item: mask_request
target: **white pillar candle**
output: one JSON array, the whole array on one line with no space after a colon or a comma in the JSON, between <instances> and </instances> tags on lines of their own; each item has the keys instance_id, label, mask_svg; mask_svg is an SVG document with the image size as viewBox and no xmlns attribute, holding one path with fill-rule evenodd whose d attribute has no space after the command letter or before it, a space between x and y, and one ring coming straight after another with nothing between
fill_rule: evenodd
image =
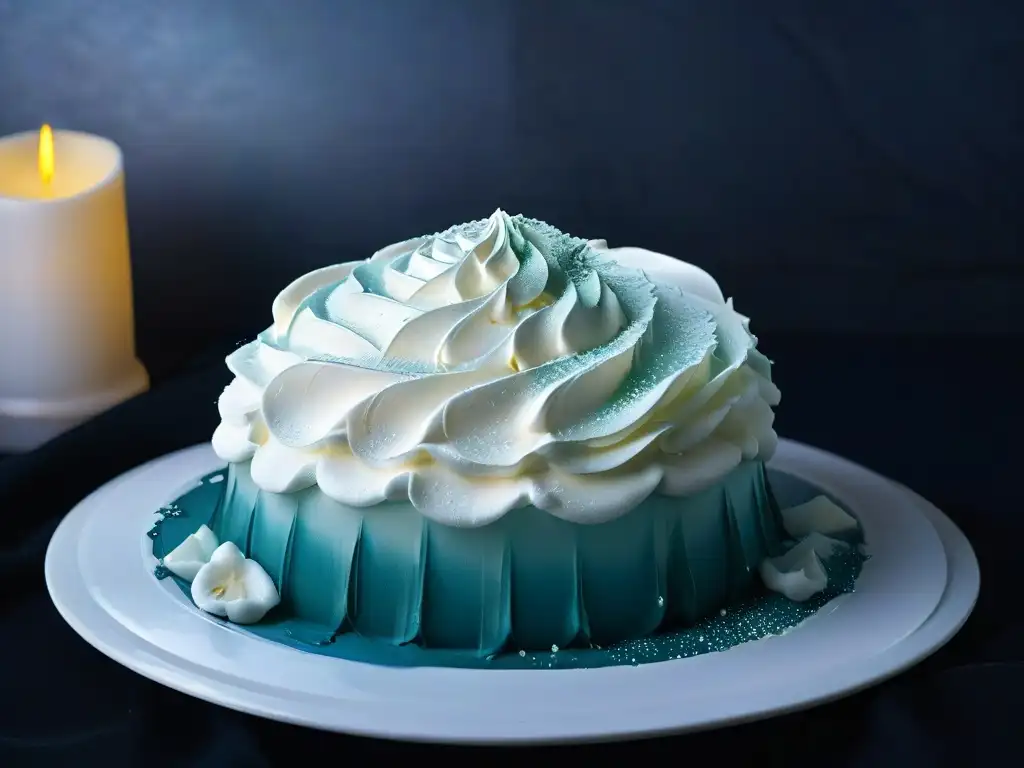
<instances>
[{"instance_id":1,"label":"white pillar candle","mask_svg":"<svg viewBox=\"0 0 1024 768\"><path fill-rule=\"evenodd\" d=\"M104 138L60 130L53 133L53 173L48 180L41 151L40 133L31 132L0 138L0 402L0 451L28 450L96 414L148 388L148 374L135 356L133 305L122 157L119 147Z\"/></svg>"}]
</instances>

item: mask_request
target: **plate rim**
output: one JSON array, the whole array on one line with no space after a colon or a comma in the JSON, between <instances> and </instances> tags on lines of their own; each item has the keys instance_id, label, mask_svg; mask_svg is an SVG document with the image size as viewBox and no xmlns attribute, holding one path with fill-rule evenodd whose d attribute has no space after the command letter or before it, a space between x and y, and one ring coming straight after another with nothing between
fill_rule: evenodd
<instances>
[{"instance_id":1,"label":"plate rim","mask_svg":"<svg viewBox=\"0 0 1024 768\"><path fill-rule=\"evenodd\" d=\"M75 535L95 514L96 500L141 479L156 466L182 462L209 450L206 443L171 453L130 470L100 487L77 505L59 524L47 548L45 570L47 586L58 612L79 635L105 655L144 676L183 693L253 715L314 728L371 737L424 743L508 745L591 743L654 737L709 729L801 710L850 695L901 673L939 649L964 625L976 601L981 582L978 564L970 544L954 523L918 494L851 462L816 448L783 439L777 457L768 465L789 464L775 467L832 492L828 485L806 464L821 463L885 481L889 492L926 519L937 534L946 558L946 585L935 607L918 627L878 656L903 648L903 653L867 674L854 669L864 660L838 663L829 677L846 675L846 682L833 682L830 688L778 705L744 709L742 705L732 713L696 722L680 722L648 727L609 727L598 731L582 729L579 723L566 720L562 728L551 728L542 733L514 732L477 735L447 730L424 717L418 732L388 726L386 711L379 721L363 717L361 721L325 722L288 710L287 700L245 687L244 682L233 678L231 682L212 679L208 671L193 663L172 663L142 647L129 650L106 638L81 614L63 571L68 550L79 545ZM524 671L526 675L600 672L596 670ZM325 663L355 664L314 654L302 654ZM141 639L110 616L106 617L130 638ZM496 674L488 670L459 670L480 675ZM643 666L683 665L685 660ZM267 642L245 635L251 642ZM805 626L793 631L806 632Z\"/></svg>"}]
</instances>

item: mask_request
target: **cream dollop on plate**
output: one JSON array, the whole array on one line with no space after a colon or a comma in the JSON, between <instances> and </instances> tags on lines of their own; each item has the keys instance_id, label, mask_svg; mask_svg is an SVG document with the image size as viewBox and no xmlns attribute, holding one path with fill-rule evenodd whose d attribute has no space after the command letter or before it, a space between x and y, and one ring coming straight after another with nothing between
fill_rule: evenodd
<instances>
[{"instance_id":1,"label":"cream dollop on plate","mask_svg":"<svg viewBox=\"0 0 1024 768\"><path fill-rule=\"evenodd\" d=\"M784 529L795 541L787 551L778 557L764 559L760 565L759 572L766 587L798 602L802 602L825 589L828 584L828 575L823 563L838 550L851 546L847 542L831 537L836 534L847 533L856 530L858 523L852 516L824 495L818 495L807 502L782 510L781 515Z\"/></svg>"},{"instance_id":2,"label":"cream dollop on plate","mask_svg":"<svg viewBox=\"0 0 1024 768\"><path fill-rule=\"evenodd\" d=\"M214 552L220 545L215 533L207 525L202 525L196 532L190 535L179 545L164 557L162 562L165 568L186 581L192 582L195 578L202 566L208 563Z\"/></svg>"},{"instance_id":3,"label":"cream dollop on plate","mask_svg":"<svg viewBox=\"0 0 1024 768\"><path fill-rule=\"evenodd\" d=\"M201 567L192 582L191 595L197 607L206 612L222 617L239 624L252 624L259 621L280 602L280 596L274 582L259 563L246 557L233 542L224 542L213 552L208 562Z\"/></svg>"}]
</instances>

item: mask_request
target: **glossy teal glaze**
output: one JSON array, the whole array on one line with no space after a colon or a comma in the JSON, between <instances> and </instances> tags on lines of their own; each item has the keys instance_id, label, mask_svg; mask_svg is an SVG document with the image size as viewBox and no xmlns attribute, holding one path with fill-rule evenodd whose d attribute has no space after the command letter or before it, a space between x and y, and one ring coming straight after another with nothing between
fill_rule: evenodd
<instances>
[{"instance_id":1,"label":"glossy teal glaze","mask_svg":"<svg viewBox=\"0 0 1024 768\"><path fill-rule=\"evenodd\" d=\"M745 462L714 487L688 498L650 497L640 507L613 521L596 525L572 524L532 507L514 510L493 524L479 528L454 528L428 521L407 503L388 503L365 509L349 508L325 497L316 487L294 494L274 494L257 489L245 464L229 465L221 483L205 483L178 502L188 514L166 520L153 544L159 558L206 522L222 542L229 540L262 565L280 589L282 603L267 619L293 622L294 635L317 645L349 633L391 644L468 651L482 658L507 650L604 646L696 622L750 592L760 560L781 550L779 515L761 462Z\"/></svg>"}]
</instances>

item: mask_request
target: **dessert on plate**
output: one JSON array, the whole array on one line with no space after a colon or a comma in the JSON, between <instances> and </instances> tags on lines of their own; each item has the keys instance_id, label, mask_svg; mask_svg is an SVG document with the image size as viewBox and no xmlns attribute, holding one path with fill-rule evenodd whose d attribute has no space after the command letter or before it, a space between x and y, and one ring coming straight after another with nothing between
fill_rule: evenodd
<instances>
[{"instance_id":1,"label":"dessert on plate","mask_svg":"<svg viewBox=\"0 0 1024 768\"><path fill-rule=\"evenodd\" d=\"M542 222L498 211L488 218L389 246L365 261L335 265L301 276L275 299L272 326L226 358L234 379L221 396L213 448L227 466L208 512L190 534L162 544L163 567L187 583L197 607L239 623L288 619L306 630L310 643L328 643L347 632L387 644L453 649L485 657L507 651L604 646L691 624L745 597L759 580L799 600L821 588L820 550L792 549L764 467L777 445L773 409L781 397L747 324L706 271L658 254L574 238Z\"/></svg>"}]
</instances>

